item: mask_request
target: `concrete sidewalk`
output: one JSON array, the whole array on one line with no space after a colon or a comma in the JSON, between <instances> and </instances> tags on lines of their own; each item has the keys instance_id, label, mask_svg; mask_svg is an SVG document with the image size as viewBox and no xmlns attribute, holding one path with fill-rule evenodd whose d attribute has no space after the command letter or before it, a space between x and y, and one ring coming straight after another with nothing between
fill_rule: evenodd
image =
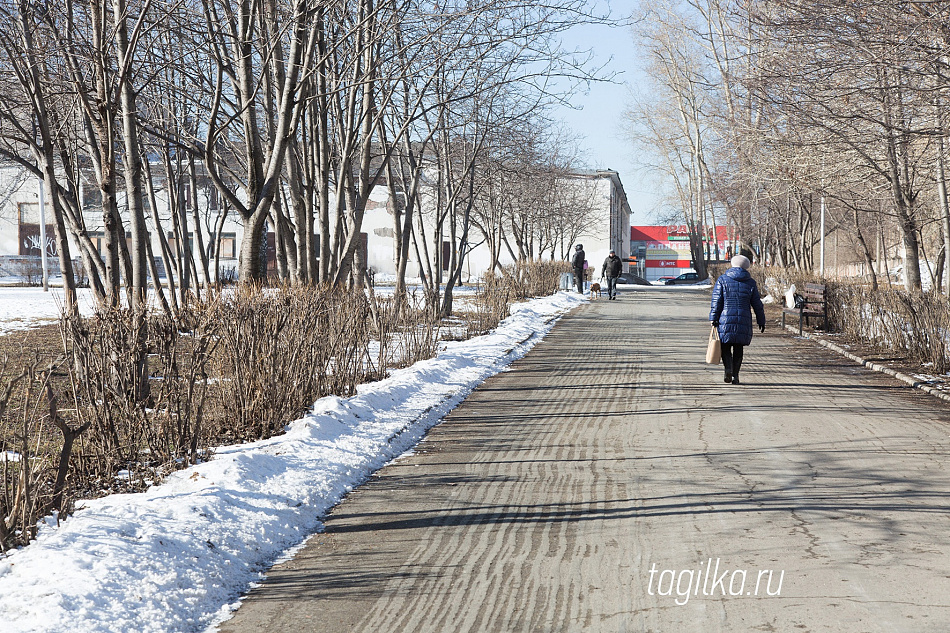
<instances>
[{"instance_id":1,"label":"concrete sidewalk","mask_svg":"<svg viewBox=\"0 0 950 633\"><path fill-rule=\"evenodd\" d=\"M723 385L721 368L704 365L709 293L623 289L619 301L596 301L567 316L527 356L482 385L409 455L384 469L332 511L323 534L313 537L292 561L276 566L220 632L235 632L688 631L950 631L950 480L946 456L950 448L947 404L800 341L777 335L758 336L747 350L741 385Z\"/></svg>"}]
</instances>

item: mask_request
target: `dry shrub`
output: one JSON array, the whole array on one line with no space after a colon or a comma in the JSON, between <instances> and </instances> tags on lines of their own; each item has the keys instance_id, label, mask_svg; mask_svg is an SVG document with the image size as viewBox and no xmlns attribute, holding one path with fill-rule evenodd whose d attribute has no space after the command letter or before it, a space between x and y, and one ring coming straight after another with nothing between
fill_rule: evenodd
<instances>
[{"instance_id":1,"label":"dry shrub","mask_svg":"<svg viewBox=\"0 0 950 633\"><path fill-rule=\"evenodd\" d=\"M118 490L136 490L158 479L169 469L197 462L200 448L207 445L211 433L204 428L205 404L209 384L208 367L216 342L215 299L193 300L182 307L177 319L164 315L149 315L140 309L117 308L100 310L91 318L69 317L62 320L78 424L90 428L81 438L82 451L76 467L82 478L95 481L94 487ZM117 478L120 471L128 472Z\"/></svg>"},{"instance_id":2,"label":"dry shrub","mask_svg":"<svg viewBox=\"0 0 950 633\"><path fill-rule=\"evenodd\" d=\"M208 379L205 369L215 340L209 304L197 302L185 307L177 321L165 316L148 316L142 310L104 309L89 319L65 315L60 324L66 355L40 373L37 359L16 375L4 365L0 371L0 456L0 517L0 548L25 544L35 535L37 521L55 511L64 517L76 496L99 496L110 492L139 490L169 470L197 460L199 447L208 443L202 425L203 405ZM66 374L71 407L62 408L49 378ZM16 409L6 409L12 395L16 397Z\"/></svg>"},{"instance_id":3,"label":"dry shrub","mask_svg":"<svg viewBox=\"0 0 950 633\"><path fill-rule=\"evenodd\" d=\"M504 319L510 315L510 306L512 302L525 300L534 297L551 295L558 292L561 273L569 271L570 267L566 262L526 260L502 268L500 274L489 272L484 275L475 296L468 302L472 308L464 314L466 325L466 338L483 334L495 328Z\"/></svg>"},{"instance_id":4,"label":"dry shrub","mask_svg":"<svg viewBox=\"0 0 950 633\"><path fill-rule=\"evenodd\" d=\"M432 310L422 307L428 304L413 297L373 298L372 303L363 291L323 287L290 287L268 288L246 286L239 289L232 298L220 302L216 319L220 340L215 374L220 378L216 384L217 401L227 404L230 434L239 441L268 437L281 431L286 423L299 417L318 399L326 395L351 396L359 384L385 377L390 368L405 366L435 355L438 336L438 323Z\"/></svg>"},{"instance_id":5,"label":"dry shrub","mask_svg":"<svg viewBox=\"0 0 950 633\"><path fill-rule=\"evenodd\" d=\"M435 355L443 325L427 297L367 297L363 291L321 287L240 287L228 294L188 301L175 317L126 308L102 309L92 317L64 316L60 326L66 356L40 372L38 359L21 370L0 364L0 455L12 454L0 463L0 548L24 544L33 538L38 520L56 510L68 514L73 499L141 489L173 470L210 455L210 447L223 441L261 439L276 434L325 395L352 396L360 383L385 377L390 368L406 366ZM488 331L509 314L510 301L557 291L562 263L528 262L505 268L501 275L489 277L474 300L475 310L467 326L470 335ZM49 383L51 374L69 385L70 406L61 408Z\"/></svg>"},{"instance_id":6,"label":"dry shrub","mask_svg":"<svg viewBox=\"0 0 950 633\"><path fill-rule=\"evenodd\" d=\"M439 338L438 320L435 314L435 305L413 294L400 297L374 297L373 337L379 344L379 351L375 354L378 373L385 374L387 368L405 367L434 356Z\"/></svg>"},{"instance_id":7,"label":"dry shrub","mask_svg":"<svg viewBox=\"0 0 950 633\"><path fill-rule=\"evenodd\" d=\"M502 276L504 283L510 287L512 299L521 301L536 297L552 295L558 292L561 272L570 272L571 268L567 262L557 261L531 260L520 260L514 264L502 268Z\"/></svg>"},{"instance_id":8,"label":"dry shrub","mask_svg":"<svg viewBox=\"0 0 950 633\"><path fill-rule=\"evenodd\" d=\"M81 438L82 448L80 467L84 477L89 477L110 488L117 473L127 468L130 475L127 481L131 482L133 473L145 478L139 467L149 432L148 320L142 309L102 308L92 317L66 316L62 321L64 339L69 357L67 365L72 385L77 417L80 423L89 425L89 433ZM119 480L114 481L115 491L134 490Z\"/></svg>"},{"instance_id":9,"label":"dry shrub","mask_svg":"<svg viewBox=\"0 0 950 633\"><path fill-rule=\"evenodd\" d=\"M55 475L53 455L46 449L56 444L58 432L49 421L49 401L47 395L49 371L39 372L35 361L21 368L13 369L5 358L0 368L0 551L26 544L36 535L37 522L51 510ZM7 406L14 397L19 402L16 410Z\"/></svg>"},{"instance_id":10,"label":"dry shrub","mask_svg":"<svg viewBox=\"0 0 950 633\"><path fill-rule=\"evenodd\" d=\"M352 395L357 385L380 375L380 369L370 362L369 347L371 332L369 303L363 293L326 288L300 287L265 288L246 286L238 289L231 299L219 303L217 316L220 344L216 372L220 380L216 383L219 399L231 408L233 434L237 439L248 440L268 437L280 431L286 423L306 411L319 398L327 394Z\"/></svg>"},{"instance_id":11,"label":"dry shrub","mask_svg":"<svg viewBox=\"0 0 950 633\"><path fill-rule=\"evenodd\" d=\"M511 285L504 275L498 276L487 272L477 290L475 296L468 302L470 309L464 313L465 331L465 338L482 335L493 329L510 314L510 305L513 291Z\"/></svg>"},{"instance_id":12,"label":"dry shrub","mask_svg":"<svg viewBox=\"0 0 950 633\"><path fill-rule=\"evenodd\" d=\"M152 355L151 364L150 396L152 421L146 433L146 440L150 455L159 463L193 464L199 460L201 449L206 447L219 435L218 421L210 425L206 422L211 360L219 341L216 320L217 299L212 298L204 300L194 299L182 308L177 319L163 314L150 319L149 336L149 348Z\"/></svg>"},{"instance_id":13,"label":"dry shrub","mask_svg":"<svg viewBox=\"0 0 950 633\"><path fill-rule=\"evenodd\" d=\"M800 290L807 283L825 284L828 313L827 330L841 334L879 350L899 354L911 362L930 365L934 372L943 374L950 370L950 302L947 297L939 293L908 292L902 289L886 287L874 290L867 284L838 280L825 280L810 272L791 269L753 267L752 271L763 287L780 301L792 283Z\"/></svg>"},{"instance_id":14,"label":"dry shrub","mask_svg":"<svg viewBox=\"0 0 950 633\"><path fill-rule=\"evenodd\" d=\"M866 286L857 284L835 283L829 304L829 320L835 330L876 348L900 354L913 362L930 365L935 373L944 374L950 369L950 351L947 346L950 333L950 304L947 297L938 293L913 293L902 290L886 288L875 291Z\"/></svg>"}]
</instances>

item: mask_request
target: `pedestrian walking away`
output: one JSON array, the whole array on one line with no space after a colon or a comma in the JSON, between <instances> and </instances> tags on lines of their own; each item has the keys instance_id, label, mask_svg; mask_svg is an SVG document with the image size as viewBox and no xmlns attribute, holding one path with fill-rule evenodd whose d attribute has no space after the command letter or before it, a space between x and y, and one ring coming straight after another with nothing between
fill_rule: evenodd
<instances>
[{"instance_id":1,"label":"pedestrian walking away","mask_svg":"<svg viewBox=\"0 0 950 633\"><path fill-rule=\"evenodd\" d=\"M713 290L709 319L718 332L722 348L722 360L724 368L724 382L739 385L739 374L744 354L744 347L750 344L753 336L751 310L755 312L756 321L761 332L764 332L766 320L762 303L757 284L748 271L751 265L750 258L738 254L730 262L732 267L719 276Z\"/></svg>"},{"instance_id":2,"label":"pedestrian walking away","mask_svg":"<svg viewBox=\"0 0 950 633\"><path fill-rule=\"evenodd\" d=\"M586 257L582 244L577 244L575 247L575 252L572 258L572 266L575 279L576 288L578 293L584 294L584 289L585 267Z\"/></svg>"},{"instance_id":3,"label":"pedestrian walking away","mask_svg":"<svg viewBox=\"0 0 950 633\"><path fill-rule=\"evenodd\" d=\"M607 284L608 299L613 301L616 297L617 282L622 270L622 260L616 255L615 250L611 249L608 256L604 261L601 276L606 278Z\"/></svg>"}]
</instances>

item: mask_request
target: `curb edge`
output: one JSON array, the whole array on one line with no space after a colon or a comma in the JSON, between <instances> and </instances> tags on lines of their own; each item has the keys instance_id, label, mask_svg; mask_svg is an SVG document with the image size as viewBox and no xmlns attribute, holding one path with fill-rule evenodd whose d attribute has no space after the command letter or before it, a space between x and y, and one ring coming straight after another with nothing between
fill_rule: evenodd
<instances>
[{"instance_id":1,"label":"curb edge","mask_svg":"<svg viewBox=\"0 0 950 633\"><path fill-rule=\"evenodd\" d=\"M950 394L934 388L924 381L918 380L908 375L885 366L864 359L828 341L813 336L804 331L799 338L796 327L786 324L785 329L794 334L796 338L808 339L852 360L860 365L875 371L889 375L913 387L945 401L950 402Z\"/></svg>"}]
</instances>

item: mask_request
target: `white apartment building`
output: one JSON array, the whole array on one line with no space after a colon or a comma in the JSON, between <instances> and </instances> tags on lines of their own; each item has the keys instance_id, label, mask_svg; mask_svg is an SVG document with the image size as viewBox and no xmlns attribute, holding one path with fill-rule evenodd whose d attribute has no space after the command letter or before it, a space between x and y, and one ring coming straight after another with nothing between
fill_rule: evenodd
<instances>
[{"instance_id":1,"label":"white apartment building","mask_svg":"<svg viewBox=\"0 0 950 633\"><path fill-rule=\"evenodd\" d=\"M22 274L27 268L35 272L40 253L40 180L13 163L0 164L0 277ZM598 269L612 247L626 263L630 256L630 208L618 173L610 170L576 171L570 178L572 184L587 193L592 207L583 230L577 241L584 244L590 266ZM362 227L367 266L384 275L395 275L396 246L393 227L392 204L386 187L378 187L371 191ZM243 230L238 214L232 211L219 226L222 210L214 188L199 186L197 192L202 245L209 258L213 260L217 229L221 232L219 260L223 275L237 270L239 248ZM84 219L87 233L102 253L103 223L97 186L90 183L83 187ZM471 244L481 244L470 249L463 264L463 284L480 278L491 264L490 250L473 226L469 240ZM156 194L159 216L170 247L175 250L177 242L172 227L167 191L159 189ZM46 215L46 246L51 273L57 276L59 265L55 245L52 215L49 211ZM158 235L152 235L152 248L160 276L165 275ZM268 259L274 261L274 233L272 229L268 235ZM419 265L413 261L406 274L411 277L419 277ZM190 189L186 186L182 192L186 208L191 208ZM190 231L188 238L197 262L198 244ZM70 252L75 261L80 251L70 238ZM501 264L511 263L511 256L503 250ZM188 210L187 227L192 228L192 214ZM568 258L574 248L572 244L566 248ZM153 226L149 216L146 224Z\"/></svg>"},{"instance_id":2,"label":"white apartment building","mask_svg":"<svg viewBox=\"0 0 950 633\"><path fill-rule=\"evenodd\" d=\"M630 255L630 207L618 173L610 170L576 171L570 178L572 185L583 190L593 207L585 227L577 241L583 244L590 267L600 267L612 248L625 261L625 271ZM367 265L378 273L395 274L396 247L391 206L388 193L384 188L379 188L371 194L364 218L362 229L367 249ZM490 250L474 226L471 230L469 242L477 245L467 255L463 267L463 283L476 280L484 274L491 264ZM407 276L419 277L419 264L413 261L408 267ZM503 249L500 260L503 265L513 263L510 254ZM566 250L567 258L573 254L573 244L568 244ZM451 247L446 241L443 245L444 252Z\"/></svg>"}]
</instances>

